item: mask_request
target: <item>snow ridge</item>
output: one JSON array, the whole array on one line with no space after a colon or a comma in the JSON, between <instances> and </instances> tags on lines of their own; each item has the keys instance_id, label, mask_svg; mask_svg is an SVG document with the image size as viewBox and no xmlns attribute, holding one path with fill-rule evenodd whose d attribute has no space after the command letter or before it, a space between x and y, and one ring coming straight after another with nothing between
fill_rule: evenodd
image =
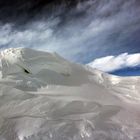
<instances>
[{"instance_id":1,"label":"snow ridge","mask_svg":"<svg viewBox=\"0 0 140 140\"><path fill-rule=\"evenodd\" d=\"M140 120L139 116L140 112L139 106L140 104L140 90L139 86L140 82L140 77L124 77L126 78L110 75L87 66L83 66L79 64L71 63L55 53L51 53L34 50L26 48L11 48L0 52L0 69L1 73L0 84L0 140L60 140L97 140L101 139L110 140L122 140L126 139L129 140L136 139L138 140L140 136Z\"/></svg>"}]
</instances>

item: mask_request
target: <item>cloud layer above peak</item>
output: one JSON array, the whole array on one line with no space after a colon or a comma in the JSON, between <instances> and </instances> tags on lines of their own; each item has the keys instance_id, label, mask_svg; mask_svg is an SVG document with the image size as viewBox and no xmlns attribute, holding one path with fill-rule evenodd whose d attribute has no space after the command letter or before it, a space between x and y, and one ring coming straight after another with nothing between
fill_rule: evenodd
<instances>
[{"instance_id":1,"label":"cloud layer above peak","mask_svg":"<svg viewBox=\"0 0 140 140\"><path fill-rule=\"evenodd\" d=\"M140 53L140 42L139 38L140 34L140 5L139 0L81 0L74 5L70 7L65 5L64 3L56 5L55 3L52 3L52 9L49 4L49 6L42 7L40 12L35 8L36 12L32 12L34 18L26 18L25 14L28 15L26 8L22 7L25 13L23 15L17 16L17 10L12 10L11 10L9 6L4 8L8 16L7 10L9 7L8 11L12 11L15 18L7 23L0 21L0 48L17 47L26 47L39 49L44 50L55 51L64 57L73 61L81 63L87 63L97 58L112 55L117 55L125 52L132 53ZM32 8L32 3L34 6L33 0L29 0ZM0 16L2 16L3 10L0 10ZM6 18L0 18L4 20ZM24 7L28 7L29 3L28 5ZM26 21L20 19L22 18ZM23 2L25 5L27 4ZM49 13L49 9L51 9Z\"/></svg>"},{"instance_id":2,"label":"cloud layer above peak","mask_svg":"<svg viewBox=\"0 0 140 140\"><path fill-rule=\"evenodd\" d=\"M111 72L121 69L129 67L130 68L136 67L140 66L140 53L132 54L125 53L121 54L117 56L108 56L96 59L92 62L88 64L90 66L94 68L96 68L103 71L107 72Z\"/></svg>"}]
</instances>

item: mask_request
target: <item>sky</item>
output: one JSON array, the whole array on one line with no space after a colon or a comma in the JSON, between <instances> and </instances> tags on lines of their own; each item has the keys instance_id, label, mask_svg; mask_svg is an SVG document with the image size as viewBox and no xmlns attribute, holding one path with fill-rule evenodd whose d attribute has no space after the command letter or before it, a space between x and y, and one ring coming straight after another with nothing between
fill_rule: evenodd
<instances>
[{"instance_id":1,"label":"sky","mask_svg":"<svg viewBox=\"0 0 140 140\"><path fill-rule=\"evenodd\" d=\"M17 47L27 47L47 51L56 52L67 59L74 62L85 64L91 63L93 67L114 74L123 76L127 76L140 75L140 6L140 0L0 0L0 49L2 50L6 48Z\"/></svg>"}]
</instances>

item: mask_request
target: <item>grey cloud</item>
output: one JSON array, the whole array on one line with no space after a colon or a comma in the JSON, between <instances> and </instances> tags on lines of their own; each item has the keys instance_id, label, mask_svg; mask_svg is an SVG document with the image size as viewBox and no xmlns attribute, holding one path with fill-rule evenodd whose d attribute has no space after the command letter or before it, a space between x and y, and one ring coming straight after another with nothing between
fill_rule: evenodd
<instances>
[{"instance_id":1,"label":"grey cloud","mask_svg":"<svg viewBox=\"0 0 140 140\"><path fill-rule=\"evenodd\" d=\"M48 17L45 17L45 13L47 12L44 7L41 13L36 14L36 18L21 26L17 27L14 23L10 23L6 24L0 26L0 46L15 47L30 47L39 49L43 49L51 51L56 51L65 57L74 61L85 63L90 61L98 57L102 57L106 55L117 55L124 52L134 53L140 51L139 47L140 43L137 36L140 35L140 5L138 0L116 0L118 1L110 0L88 0L86 1L81 1L74 6L70 8L63 3L59 8L59 5L55 6L54 14L52 14ZM59 9L58 12L57 14L57 9Z\"/></svg>"}]
</instances>

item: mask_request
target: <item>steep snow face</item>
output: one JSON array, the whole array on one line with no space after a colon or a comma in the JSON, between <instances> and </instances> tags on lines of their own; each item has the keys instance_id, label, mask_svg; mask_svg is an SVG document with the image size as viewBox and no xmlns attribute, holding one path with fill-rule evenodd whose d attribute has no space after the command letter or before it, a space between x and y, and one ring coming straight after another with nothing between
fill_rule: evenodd
<instances>
[{"instance_id":1,"label":"steep snow face","mask_svg":"<svg viewBox=\"0 0 140 140\"><path fill-rule=\"evenodd\" d=\"M54 54L22 48L17 48L13 49L10 49L0 52L0 69L1 73L0 84L0 140L78 140L102 140L100 139L109 140L138 140L140 137L140 111L139 107L140 103L140 89L139 87L140 81L139 77L124 78L110 75L91 68L90 67L72 63L54 53Z\"/></svg>"}]
</instances>

